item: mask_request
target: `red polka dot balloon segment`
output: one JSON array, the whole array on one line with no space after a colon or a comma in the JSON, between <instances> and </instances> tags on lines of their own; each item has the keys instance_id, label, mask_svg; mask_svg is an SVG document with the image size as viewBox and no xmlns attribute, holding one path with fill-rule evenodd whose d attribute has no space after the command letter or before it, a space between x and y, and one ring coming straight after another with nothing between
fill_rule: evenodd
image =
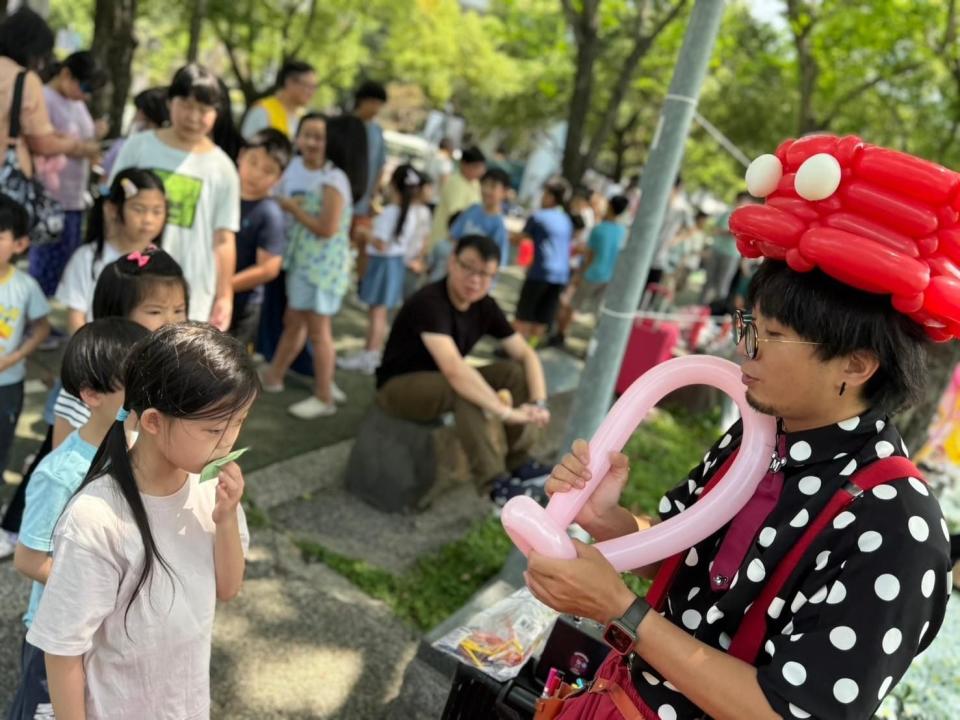
<instances>
[{"instance_id":1,"label":"red polka dot balloon segment","mask_svg":"<svg viewBox=\"0 0 960 720\"><path fill-rule=\"evenodd\" d=\"M752 162L746 173L747 189L753 196L766 199L764 204L742 206L733 212L729 225L742 255L749 258L763 257L785 261L794 271L805 272L818 268L835 279L866 292L890 295L893 307L923 326L930 339L943 342L960 336L960 174L939 165L904 153L866 143L856 136L815 135L783 142L773 154L762 155Z\"/></svg>"}]
</instances>

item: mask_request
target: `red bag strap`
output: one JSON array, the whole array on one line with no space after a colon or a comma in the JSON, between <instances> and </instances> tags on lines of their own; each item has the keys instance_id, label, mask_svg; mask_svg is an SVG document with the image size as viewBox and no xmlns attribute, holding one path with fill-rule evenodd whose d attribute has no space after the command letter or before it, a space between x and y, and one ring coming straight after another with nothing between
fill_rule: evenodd
<instances>
[{"instance_id":1,"label":"red bag strap","mask_svg":"<svg viewBox=\"0 0 960 720\"><path fill-rule=\"evenodd\" d=\"M677 573L688 551L684 550L662 561L660 567L646 596L646 600L651 607L658 612L662 610L667 595L673 583ZM732 465L740 448L735 448L729 457L713 475L705 487L702 495L708 493L725 475Z\"/></svg>"},{"instance_id":2,"label":"red bag strap","mask_svg":"<svg viewBox=\"0 0 960 720\"><path fill-rule=\"evenodd\" d=\"M625 690L613 680L608 678L598 678L593 683L589 691L590 694L601 695L607 695L624 720L659 720L660 716L644 703L639 706L635 705Z\"/></svg>"},{"instance_id":3,"label":"red bag strap","mask_svg":"<svg viewBox=\"0 0 960 720\"><path fill-rule=\"evenodd\" d=\"M780 562L739 626L731 642L729 654L751 664L755 663L767 631L766 617L770 606L819 534L845 508L860 495L881 484L905 477L914 477L923 480L921 473L909 459L902 457L890 457L875 461L853 475L845 486L837 491L824 509L809 526L784 559Z\"/></svg>"}]
</instances>

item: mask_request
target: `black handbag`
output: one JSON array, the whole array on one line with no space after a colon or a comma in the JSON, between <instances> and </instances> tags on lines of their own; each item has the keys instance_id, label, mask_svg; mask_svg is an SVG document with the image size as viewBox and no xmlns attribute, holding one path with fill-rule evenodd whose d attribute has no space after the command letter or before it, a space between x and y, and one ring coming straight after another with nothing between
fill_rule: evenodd
<instances>
[{"instance_id":1,"label":"black handbag","mask_svg":"<svg viewBox=\"0 0 960 720\"><path fill-rule=\"evenodd\" d=\"M16 144L20 133L20 115L26 71L21 71L18 75L15 84L10 116L9 145L0 172L0 193L10 198L25 208L29 217L29 235L32 244L37 245L53 244L59 241L64 227L65 211L60 203L48 195L42 183L34 177L27 177L21 168Z\"/></svg>"}]
</instances>

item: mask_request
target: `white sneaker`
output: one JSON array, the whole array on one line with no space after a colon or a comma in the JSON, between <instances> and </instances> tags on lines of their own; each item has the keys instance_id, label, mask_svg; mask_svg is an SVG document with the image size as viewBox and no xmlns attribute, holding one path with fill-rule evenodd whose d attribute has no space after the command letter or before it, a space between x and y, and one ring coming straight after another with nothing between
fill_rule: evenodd
<instances>
[{"instance_id":1,"label":"white sneaker","mask_svg":"<svg viewBox=\"0 0 960 720\"><path fill-rule=\"evenodd\" d=\"M331 385L331 395L334 403L339 404L344 404L348 402L348 398L345 392L334 382Z\"/></svg>"},{"instance_id":2,"label":"white sneaker","mask_svg":"<svg viewBox=\"0 0 960 720\"><path fill-rule=\"evenodd\" d=\"M283 392L284 388L283 383L275 384L270 384L265 381L265 372L261 370L258 372L263 392L270 394L277 394Z\"/></svg>"},{"instance_id":3,"label":"white sneaker","mask_svg":"<svg viewBox=\"0 0 960 720\"><path fill-rule=\"evenodd\" d=\"M311 396L290 406L287 411L292 415L298 418L307 420L330 416L337 412L336 403L326 403L315 396Z\"/></svg>"},{"instance_id":4,"label":"white sneaker","mask_svg":"<svg viewBox=\"0 0 960 720\"><path fill-rule=\"evenodd\" d=\"M18 538L18 534L0 529L0 561L11 559L15 551Z\"/></svg>"},{"instance_id":5,"label":"white sneaker","mask_svg":"<svg viewBox=\"0 0 960 720\"><path fill-rule=\"evenodd\" d=\"M350 371L362 371L368 363L367 357L368 351L362 351L342 357L338 357L336 363L339 368Z\"/></svg>"}]
</instances>

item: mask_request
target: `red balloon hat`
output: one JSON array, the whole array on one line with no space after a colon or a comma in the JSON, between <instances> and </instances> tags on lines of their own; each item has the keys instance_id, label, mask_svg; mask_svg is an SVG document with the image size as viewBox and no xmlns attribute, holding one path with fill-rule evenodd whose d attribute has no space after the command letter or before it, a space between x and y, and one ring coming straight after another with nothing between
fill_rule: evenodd
<instances>
[{"instance_id":1,"label":"red balloon hat","mask_svg":"<svg viewBox=\"0 0 960 720\"><path fill-rule=\"evenodd\" d=\"M835 279L866 292L891 295L892 307L921 324L931 339L945 342L960 335L960 174L908 154L865 143L857 136L816 135L783 142L773 155L762 155L752 162L746 174L748 192L766 203L739 207L731 216L730 227L742 255L749 258L763 257L785 261L794 271L805 272L818 268Z\"/></svg>"}]
</instances>

